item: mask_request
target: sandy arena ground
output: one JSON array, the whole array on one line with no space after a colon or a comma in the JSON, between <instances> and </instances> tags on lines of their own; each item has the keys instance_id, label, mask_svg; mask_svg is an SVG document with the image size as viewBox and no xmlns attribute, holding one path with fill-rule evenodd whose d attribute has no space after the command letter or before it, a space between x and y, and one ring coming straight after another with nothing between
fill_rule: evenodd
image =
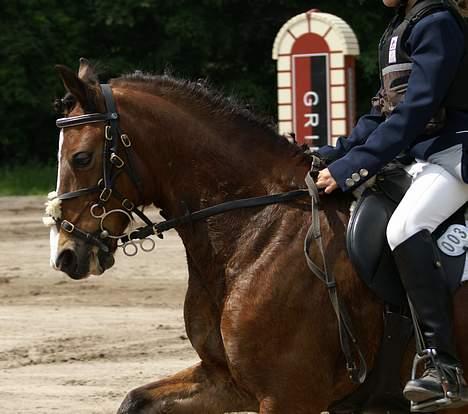
<instances>
[{"instance_id":1,"label":"sandy arena ground","mask_svg":"<svg viewBox=\"0 0 468 414\"><path fill-rule=\"evenodd\" d=\"M157 240L157 249L151 253L139 253L135 258L128 258L118 252L116 266L100 277L92 277L83 281L74 281L49 267L49 249L48 230L41 224L44 197L23 197L19 198L0 198L0 413L68 414L115 413L127 391L191 365L198 360L185 334L182 311L187 275L184 252L181 242L174 232L169 232L164 240Z\"/></svg>"}]
</instances>

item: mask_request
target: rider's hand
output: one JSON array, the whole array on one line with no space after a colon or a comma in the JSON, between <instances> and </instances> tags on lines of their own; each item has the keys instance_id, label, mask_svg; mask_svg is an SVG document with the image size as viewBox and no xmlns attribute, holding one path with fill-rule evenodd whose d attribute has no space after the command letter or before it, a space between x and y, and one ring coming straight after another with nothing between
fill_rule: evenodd
<instances>
[{"instance_id":1,"label":"rider's hand","mask_svg":"<svg viewBox=\"0 0 468 414\"><path fill-rule=\"evenodd\" d=\"M321 189L324 188L325 193L329 194L338 188L338 186L335 180L331 174L328 168L322 169L319 173L316 183L317 188Z\"/></svg>"}]
</instances>

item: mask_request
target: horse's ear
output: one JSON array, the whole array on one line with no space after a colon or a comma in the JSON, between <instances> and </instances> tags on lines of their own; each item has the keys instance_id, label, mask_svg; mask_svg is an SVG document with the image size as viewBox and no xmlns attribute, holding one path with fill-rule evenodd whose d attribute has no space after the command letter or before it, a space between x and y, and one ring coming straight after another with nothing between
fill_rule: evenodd
<instances>
[{"instance_id":1,"label":"horse's ear","mask_svg":"<svg viewBox=\"0 0 468 414\"><path fill-rule=\"evenodd\" d=\"M97 85L99 81L93 67L87 59L82 57L81 59L80 57L80 64L78 73L78 77L85 82L90 84Z\"/></svg>"},{"instance_id":2,"label":"horse's ear","mask_svg":"<svg viewBox=\"0 0 468 414\"><path fill-rule=\"evenodd\" d=\"M83 79L80 79L76 73L66 66L62 65L56 65L55 67L59 74L67 91L74 96L81 106L85 111L89 110L93 110L95 106L95 94L92 85Z\"/></svg>"}]
</instances>

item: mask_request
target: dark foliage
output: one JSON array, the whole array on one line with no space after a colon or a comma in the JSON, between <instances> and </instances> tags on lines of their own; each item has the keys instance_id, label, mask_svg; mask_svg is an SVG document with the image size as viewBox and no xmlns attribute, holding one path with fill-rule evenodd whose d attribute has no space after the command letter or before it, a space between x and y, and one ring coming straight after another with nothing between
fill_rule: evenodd
<instances>
[{"instance_id":1,"label":"dark foliage","mask_svg":"<svg viewBox=\"0 0 468 414\"><path fill-rule=\"evenodd\" d=\"M176 76L195 80L201 78L206 79L227 95L234 95L244 102L256 112L272 117L276 115L276 67L271 55L273 40L280 27L290 18L313 7L338 15L348 21L357 33L363 51L357 68L358 76L359 113L367 110L369 100L377 85L377 73L376 50L379 37L391 12L374 0L317 0L313 3L302 0L84 0L79 2L51 0L0 0L1 7L0 22L2 29L0 33L0 162L16 163L28 160L47 161L55 157L57 134L54 124L54 100L64 96L64 90L53 68L56 62L77 68L79 57L84 56L97 63L103 80L138 69L145 72L162 73L169 68Z\"/></svg>"}]
</instances>

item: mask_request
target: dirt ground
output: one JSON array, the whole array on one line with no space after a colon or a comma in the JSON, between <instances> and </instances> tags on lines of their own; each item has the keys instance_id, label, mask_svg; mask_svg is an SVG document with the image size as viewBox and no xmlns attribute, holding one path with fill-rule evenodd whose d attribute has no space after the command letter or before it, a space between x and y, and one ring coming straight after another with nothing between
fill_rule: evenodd
<instances>
[{"instance_id":1,"label":"dirt ground","mask_svg":"<svg viewBox=\"0 0 468 414\"><path fill-rule=\"evenodd\" d=\"M41 222L44 198L40 197L0 198L0 413L68 414L115 413L127 391L196 363L198 359L185 334L182 311L187 275L184 252L181 242L174 232L169 232L164 240L157 240L157 249L151 253L140 253L131 259L118 252L116 266L99 277L92 277L83 281L74 281L49 267L49 247L48 230Z\"/></svg>"}]
</instances>

